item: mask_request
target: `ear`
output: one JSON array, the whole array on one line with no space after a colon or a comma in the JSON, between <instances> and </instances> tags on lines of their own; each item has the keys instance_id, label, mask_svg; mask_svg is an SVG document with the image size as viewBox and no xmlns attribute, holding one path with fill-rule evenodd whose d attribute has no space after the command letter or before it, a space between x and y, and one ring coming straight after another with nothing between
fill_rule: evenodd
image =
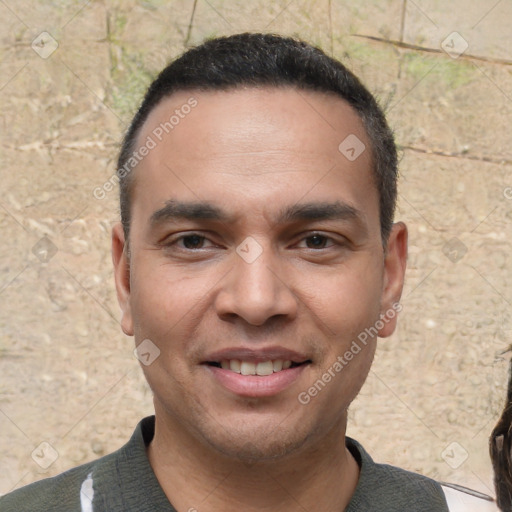
<instances>
[{"instance_id":1,"label":"ear","mask_svg":"<svg viewBox=\"0 0 512 512\"><path fill-rule=\"evenodd\" d=\"M118 301L122 311L121 326L123 331L126 335L133 336L133 322L130 299L130 262L128 252L128 246L125 242L123 227L119 221L112 229L112 257L114 269L115 283Z\"/></svg>"},{"instance_id":2,"label":"ear","mask_svg":"<svg viewBox=\"0 0 512 512\"><path fill-rule=\"evenodd\" d=\"M388 337L394 332L397 322L397 314L402 308L399 302L402 293L407 259L407 246L408 234L406 224L399 222L394 224L390 233L384 259L384 273L383 288L381 298L381 318L383 326L378 333L378 337Z\"/></svg>"}]
</instances>

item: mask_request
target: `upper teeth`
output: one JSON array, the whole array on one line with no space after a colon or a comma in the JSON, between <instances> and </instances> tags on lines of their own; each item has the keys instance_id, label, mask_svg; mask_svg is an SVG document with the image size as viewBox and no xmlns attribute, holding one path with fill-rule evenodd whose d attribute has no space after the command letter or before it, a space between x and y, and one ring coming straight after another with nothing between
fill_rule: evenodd
<instances>
[{"instance_id":1,"label":"upper teeth","mask_svg":"<svg viewBox=\"0 0 512 512\"><path fill-rule=\"evenodd\" d=\"M274 372L278 372L284 369L289 369L292 363L291 360L270 360L258 363L236 360L225 360L220 362L223 369L230 369L230 370L243 375L256 375L263 376L270 375Z\"/></svg>"}]
</instances>

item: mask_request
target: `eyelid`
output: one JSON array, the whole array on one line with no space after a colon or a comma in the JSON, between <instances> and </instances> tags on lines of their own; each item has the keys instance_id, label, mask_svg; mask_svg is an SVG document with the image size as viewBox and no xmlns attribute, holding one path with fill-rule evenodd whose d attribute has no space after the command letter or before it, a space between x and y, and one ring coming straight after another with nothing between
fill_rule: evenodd
<instances>
[{"instance_id":1,"label":"eyelid","mask_svg":"<svg viewBox=\"0 0 512 512\"><path fill-rule=\"evenodd\" d=\"M185 238L189 237L196 236L212 244L211 246L204 248L192 249L188 249L183 247L179 247L179 249L190 251L197 251L208 248L212 246L219 246L214 242L205 234L201 232L197 231L190 231L188 232L181 232L166 236L158 245L165 247L177 246L178 242L182 241Z\"/></svg>"},{"instance_id":2,"label":"eyelid","mask_svg":"<svg viewBox=\"0 0 512 512\"><path fill-rule=\"evenodd\" d=\"M174 233L165 237L158 245L165 247L177 246L179 242L188 237L196 236L211 244L210 246L196 249L189 249L178 246L179 249L187 251L198 251L220 246L220 244L212 240L212 236L210 233L202 231L188 231L184 232ZM296 242L293 243L293 247L302 243L314 236L319 236L326 239L327 243L331 242L327 247L319 248L318 249L305 247L304 248L309 250L316 251L329 248L335 245L343 245L349 243L348 239L342 235L333 236L335 235L318 230L312 230L303 232L295 236Z\"/></svg>"},{"instance_id":3,"label":"eyelid","mask_svg":"<svg viewBox=\"0 0 512 512\"><path fill-rule=\"evenodd\" d=\"M297 244L304 241L309 238L315 236L319 236L324 238L338 245L349 242L344 236L340 235L334 236L334 234L324 232L317 230L313 230L315 231L304 232L299 235L298 236Z\"/></svg>"},{"instance_id":4,"label":"eyelid","mask_svg":"<svg viewBox=\"0 0 512 512\"><path fill-rule=\"evenodd\" d=\"M183 238L184 237L198 235L196 236L206 237L206 236L203 231L197 230L180 230L182 231L177 231L168 233L164 236L162 237L162 241L166 241L166 240Z\"/></svg>"}]
</instances>

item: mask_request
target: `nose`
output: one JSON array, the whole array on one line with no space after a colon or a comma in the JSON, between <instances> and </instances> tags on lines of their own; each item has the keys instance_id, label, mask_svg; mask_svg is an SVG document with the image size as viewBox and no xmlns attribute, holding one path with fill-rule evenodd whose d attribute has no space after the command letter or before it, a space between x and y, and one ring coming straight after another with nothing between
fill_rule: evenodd
<instances>
[{"instance_id":1,"label":"nose","mask_svg":"<svg viewBox=\"0 0 512 512\"><path fill-rule=\"evenodd\" d=\"M281 267L278 257L272 254L272 250L266 247L256 259L244 258L242 252L233 254L233 268L227 275L216 297L215 304L217 315L225 320L240 318L255 326L263 326L270 318L278 317L291 319L295 317L298 307L297 298L290 287L286 282L286 274Z\"/></svg>"}]
</instances>

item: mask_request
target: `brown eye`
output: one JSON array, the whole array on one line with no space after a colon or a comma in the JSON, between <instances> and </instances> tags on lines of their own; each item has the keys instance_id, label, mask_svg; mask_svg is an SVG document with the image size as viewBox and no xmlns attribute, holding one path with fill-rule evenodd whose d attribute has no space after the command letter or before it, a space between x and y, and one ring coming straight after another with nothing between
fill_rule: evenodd
<instances>
[{"instance_id":1,"label":"brown eye","mask_svg":"<svg viewBox=\"0 0 512 512\"><path fill-rule=\"evenodd\" d=\"M205 240L205 237L199 235L193 234L191 235L183 236L181 239L183 246L184 247L188 249L198 249L202 248L203 245Z\"/></svg>"},{"instance_id":2,"label":"brown eye","mask_svg":"<svg viewBox=\"0 0 512 512\"><path fill-rule=\"evenodd\" d=\"M322 235L316 234L311 236L310 236L305 239L307 247L313 249L321 249L326 247L326 245L328 238Z\"/></svg>"}]
</instances>

